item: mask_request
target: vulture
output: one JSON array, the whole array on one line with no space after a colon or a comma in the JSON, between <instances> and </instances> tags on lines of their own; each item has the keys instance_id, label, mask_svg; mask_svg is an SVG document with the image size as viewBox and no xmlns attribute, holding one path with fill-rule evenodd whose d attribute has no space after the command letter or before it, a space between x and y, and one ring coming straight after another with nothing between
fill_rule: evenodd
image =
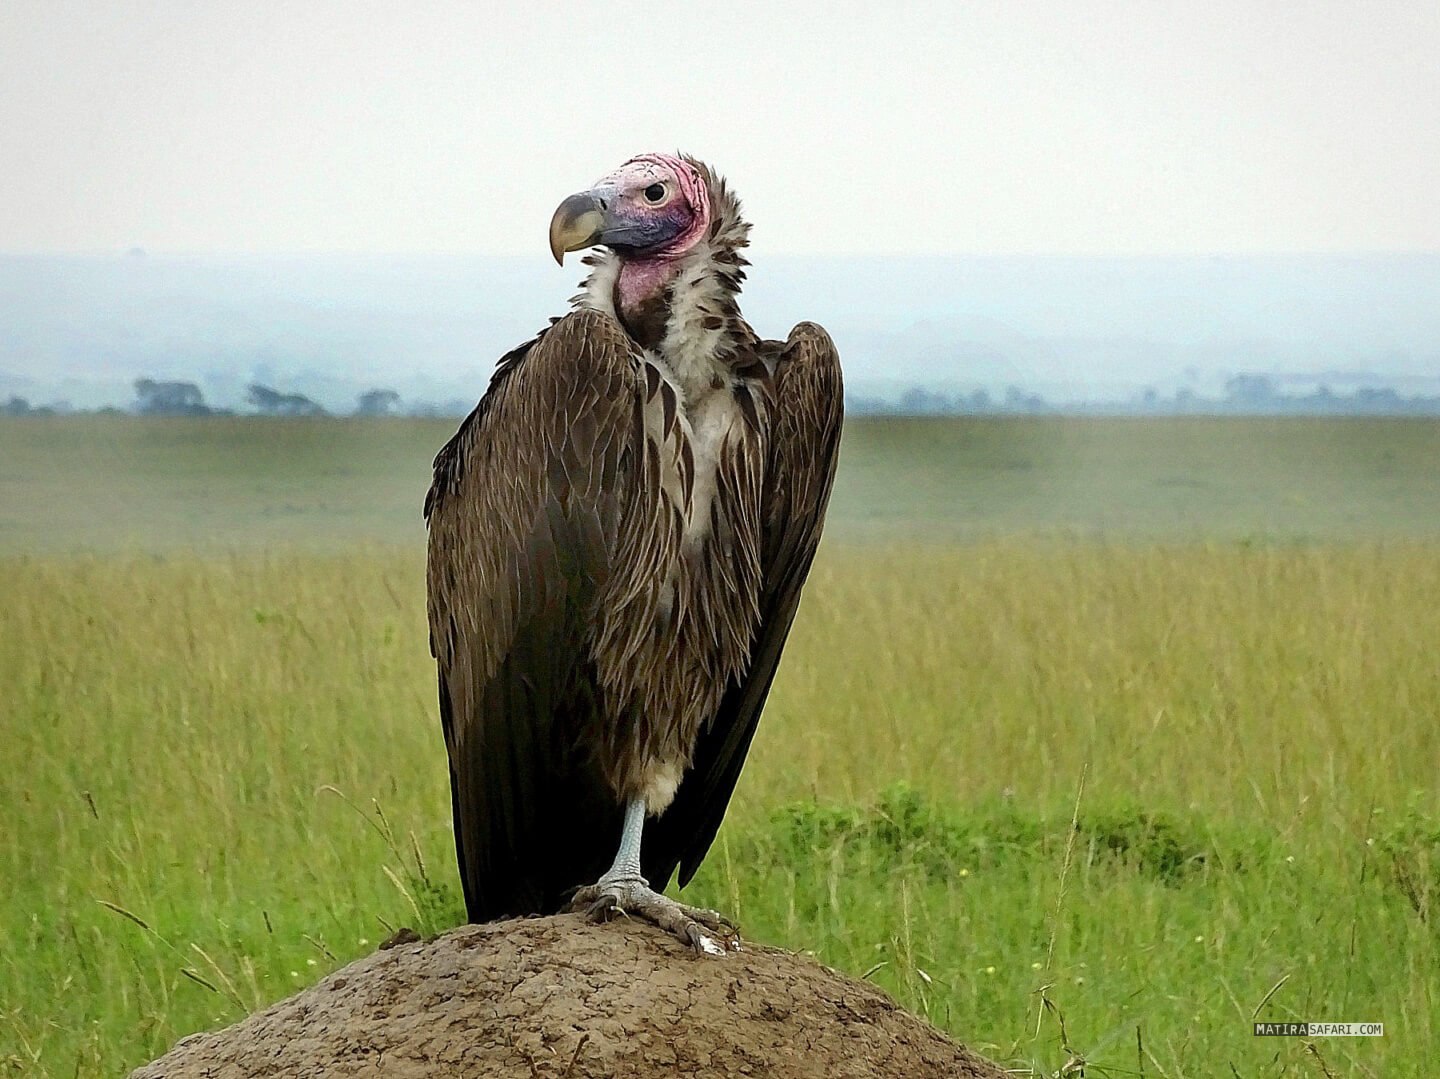
<instances>
[{"instance_id":1,"label":"vulture","mask_svg":"<svg viewBox=\"0 0 1440 1079\"><path fill-rule=\"evenodd\" d=\"M835 470L842 419L842 377L836 348L823 327L801 321L784 341L760 339L738 310L749 228L731 188L709 166L687 155L644 154L559 204L549 228L551 254L598 248L583 259L589 271L569 313L500 359L483 398L436 457L426 502L428 625L450 770L455 839L468 917L474 922L579 909L597 921L622 913L652 922L702 953L721 954L740 940L730 920L661 895L676 872L681 888L692 878L717 833L753 737L817 547Z\"/></svg>"}]
</instances>

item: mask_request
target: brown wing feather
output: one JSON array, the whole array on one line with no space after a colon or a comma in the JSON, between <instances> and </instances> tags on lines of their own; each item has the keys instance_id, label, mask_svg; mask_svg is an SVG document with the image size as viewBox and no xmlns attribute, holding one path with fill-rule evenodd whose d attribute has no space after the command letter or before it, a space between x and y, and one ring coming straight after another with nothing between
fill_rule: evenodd
<instances>
[{"instance_id":1,"label":"brown wing feather","mask_svg":"<svg viewBox=\"0 0 1440 1079\"><path fill-rule=\"evenodd\" d=\"M701 734L694 758L670 808L648 827L642 852L646 874L656 888L662 888L679 866L681 887L691 879L717 833L751 742L799 602L800 593L818 545L836 467L843 414L843 387L838 352L822 327L808 322L797 325L779 351L774 367L774 387L763 505L761 622L752 649L746 676L727 690L714 721Z\"/></svg>"},{"instance_id":2,"label":"brown wing feather","mask_svg":"<svg viewBox=\"0 0 1440 1079\"><path fill-rule=\"evenodd\" d=\"M558 910L570 889L592 881L608 864L619 830L621 810L583 747L597 717L598 694L589 643L599 593L612 572L630 510L647 498L636 455L643 455L642 380L633 346L613 320L593 312L575 312L503 359L482 402L436 458L433 485L425 503L429 529L427 576L431 646L438 665L440 707L450 762L456 842L470 920Z\"/></svg>"}]
</instances>

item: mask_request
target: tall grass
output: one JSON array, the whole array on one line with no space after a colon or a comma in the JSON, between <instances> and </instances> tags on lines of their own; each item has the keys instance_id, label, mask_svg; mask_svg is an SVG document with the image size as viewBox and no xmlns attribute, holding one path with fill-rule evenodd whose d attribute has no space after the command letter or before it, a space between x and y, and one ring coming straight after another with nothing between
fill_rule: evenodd
<instances>
[{"instance_id":1,"label":"tall grass","mask_svg":"<svg viewBox=\"0 0 1440 1079\"><path fill-rule=\"evenodd\" d=\"M1302 545L1226 543L1120 544L1010 540L941 547L837 547L823 552L729 819L693 891L739 917L751 938L798 948L883 985L909 1006L1015 1067L1054 1076L1084 1057L1087 1074L1179 1076L1321 1074L1421 1075L1440 1054L1440 945L1433 898L1440 887L1440 809L1433 784L1440 753L1440 546L1423 542ZM0 1066L44 1076L111 1074L157 1054L184 1033L230 1021L365 952L400 924L433 932L460 918L418 560L413 552L377 547L345 554L0 559L0 926ZM1384 1021L1386 1039L1313 1043L1251 1038L1258 1017Z\"/></svg>"}]
</instances>

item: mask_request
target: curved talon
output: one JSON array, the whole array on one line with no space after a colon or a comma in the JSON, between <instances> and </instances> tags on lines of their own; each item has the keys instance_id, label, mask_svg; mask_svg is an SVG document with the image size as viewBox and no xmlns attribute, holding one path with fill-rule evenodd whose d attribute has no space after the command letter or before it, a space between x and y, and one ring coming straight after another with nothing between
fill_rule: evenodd
<instances>
[{"instance_id":1,"label":"curved talon","mask_svg":"<svg viewBox=\"0 0 1440 1079\"><path fill-rule=\"evenodd\" d=\"M717 943L703 932L699 924L691 921L685 928L686 935L691 945L697 953L704 955L724 955L726 951L725 947Z\"/></svg>"},{"instance_id":2,"label":"curved talon","mask_svg":"<svg viewBox=\"0 0 1440 1079\"><path fill-rule=\"evenodd\" d=\"M732 920L716 911L702 908L688 908L688 914L692 919L723 939L731 950L739 951L740 933L739 928Z\"/></svg>"},{"instance_id":3,"label":"curved talon","mask_svg":"<svg viewBox=\"0 0 1440 1079\"><path fill-rule=\"evenodd\" d=\"M611 920L611 915L617 911L623 912L618 897L611 893L602 893L588 904L584 912L587 920L593 924L599 924Z\"/></svg>"},{"instance_id":4,"label":"curved talon","mask_svg":"<svg viewBox=\"0 0 1440 1079\"><path fill-rule=\"evenodd\" d=\"M608 922L618 915L649 921L701 955L721 956L740 949L739 927L715 910L689 907L655 892L641 879L624 879L605 881L576 890L570 902L570 910L584 915L589 923Z\"/></svg>"}]
</instances>

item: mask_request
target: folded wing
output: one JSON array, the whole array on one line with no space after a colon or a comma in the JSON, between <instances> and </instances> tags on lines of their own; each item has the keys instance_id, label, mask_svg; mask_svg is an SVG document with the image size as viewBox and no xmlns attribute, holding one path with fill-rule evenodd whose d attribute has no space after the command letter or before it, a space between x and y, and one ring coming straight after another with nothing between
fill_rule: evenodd
<instances>
[{"instance_id":1,"label":"folded wing","mask_svg":"<svg viewBox=\"0 0 1440 1079\"><path fill-rule=\"evenodd\" d=\"M800 593L817 548L835 472L843 414L843 386L838 354L826 330L808 321L797 325L783 346L777 344L766 361L774 383L763 502L761 619L745 677L727 689L716 717L701 734L693 763L668 810L648 828L642 855L645 874L655 888L663 888L678 866L682 888L693 877L718 831L750 745L799 602Z\"/></svg>"},{"instance_id":2,"label":"folded wing","mask_svg":"<svg viewBox=\"0 0 1440 1079\"><path fill-rule=\"evenodd\" d=\"M439 702L450 763L455 828L468 915L474 921L560 909L570 889L593 881L609 864L622 822L618 805L582 746L587 728L598 721L598 688L588 645L597 596L612 572L626 536L656 496L645 476L642 378L634 345L612 319L581 310L561 319L540 337L503 358L483 400L435 460L433 485L426 499L430 641L439 671Z\"/></svg>"}]
</instances>

